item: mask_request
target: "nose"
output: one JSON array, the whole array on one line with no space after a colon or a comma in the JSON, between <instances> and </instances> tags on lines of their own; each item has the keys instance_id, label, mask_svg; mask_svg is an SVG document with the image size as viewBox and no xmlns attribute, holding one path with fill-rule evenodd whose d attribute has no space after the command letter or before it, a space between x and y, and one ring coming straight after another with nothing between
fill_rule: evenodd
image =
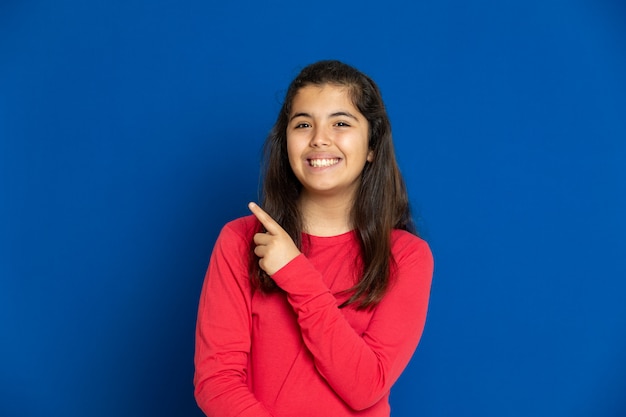
<instances>
[{"instance_id":1,"label":"nose","mask_svg":"<svg viewBox=\"0 0 626 417\"><path fill-rule=\"evenodd\" d=\"M321 128L315 129L311 138L310 146L315 148L327 146L331 144L331 139L329 134L326 130Z\"/></svg>"}]
</instances>

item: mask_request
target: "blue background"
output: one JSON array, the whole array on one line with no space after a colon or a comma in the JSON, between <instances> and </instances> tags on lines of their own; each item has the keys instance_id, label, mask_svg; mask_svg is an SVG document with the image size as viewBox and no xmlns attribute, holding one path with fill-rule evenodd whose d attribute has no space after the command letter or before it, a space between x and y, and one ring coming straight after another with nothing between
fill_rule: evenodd
<instances>
[{"instance_id":1,"label":"blue background","mask_svg":"<svg viewBox=\"0 0 626 417\"><path fill-rule=\"evenodd\" d=\"M247 213L246 202L257 199L260 146L275 118L287 84L304 65L323 58L339 58L370 74L381 86L393 125L397 152L423 236L430 242L437 261L428 320L418 352L392 392L393 416L626 416L626 365L626 4L608 0L410 1L220 2L164 0L92 1L3 1L0 7L0 416L201 416L192 395L193 345L196 307L204 273L217 232L226 221Z\"/></svg>"}]
</instances>

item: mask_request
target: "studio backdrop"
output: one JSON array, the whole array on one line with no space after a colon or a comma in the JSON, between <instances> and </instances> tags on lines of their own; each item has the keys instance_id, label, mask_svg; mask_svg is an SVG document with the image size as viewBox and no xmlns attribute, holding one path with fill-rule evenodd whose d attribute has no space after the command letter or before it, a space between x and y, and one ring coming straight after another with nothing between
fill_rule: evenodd
<instances>
[{"instance_id":1,"label":"studio backdrop","mask_svg":"<svg viewBox=\"0 0 626 417\"><path fill-rule=\"evenodd\" d=\"M287 86L302 67L319 59L340 59L368 73L381 87L393 127L396 150L420 232L434 250L435 268L429 313L421 344L391 394L393 417L543 417L626 416L626 103L626 5L609 0L414 1L278 2L7 0L0 2L0 415L8 417L63 416L202 416L193 399L193 355L196 312L203 277L216 236L224 222L248 213L246 203L258 200L261 145L275 119Z\"/></svg>"}]
</instances>

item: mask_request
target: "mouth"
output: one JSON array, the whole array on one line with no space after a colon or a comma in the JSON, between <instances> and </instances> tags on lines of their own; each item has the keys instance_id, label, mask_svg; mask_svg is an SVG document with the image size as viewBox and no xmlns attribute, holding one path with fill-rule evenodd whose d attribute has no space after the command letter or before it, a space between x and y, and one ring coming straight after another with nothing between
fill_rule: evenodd
<instances>
[{"instance_id":1,"label":"mouth","mask_svg":"<svg viewBox=\"0 0 626 417\"><path fill-rule=\"evenodd\" d=\"M307 160L310 166L313 167L329 167L338 164L340 160L340 158L323 158L321 159L309 159Z\"/></svg>"}]
</instances>

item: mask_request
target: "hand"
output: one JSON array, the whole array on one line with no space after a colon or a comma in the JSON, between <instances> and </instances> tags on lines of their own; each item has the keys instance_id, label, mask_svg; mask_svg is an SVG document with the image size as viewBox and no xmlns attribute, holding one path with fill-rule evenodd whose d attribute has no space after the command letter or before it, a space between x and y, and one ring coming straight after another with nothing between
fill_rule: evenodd
<instances>
[{"instance_id":1,"label":"hand","mask_svg":"<svg viewBox=\"0 0 626 417\"><path fill-rule=\"evenodd\" d=\"M253 239L256 246L253 252L260 258L259 265L267 274L271 276L288 263L300 254L300 252L287 232L268 214L256 204L251 202L248 207L264 227L267 232L255 234Z\"/></svg>"}]
</instances>

